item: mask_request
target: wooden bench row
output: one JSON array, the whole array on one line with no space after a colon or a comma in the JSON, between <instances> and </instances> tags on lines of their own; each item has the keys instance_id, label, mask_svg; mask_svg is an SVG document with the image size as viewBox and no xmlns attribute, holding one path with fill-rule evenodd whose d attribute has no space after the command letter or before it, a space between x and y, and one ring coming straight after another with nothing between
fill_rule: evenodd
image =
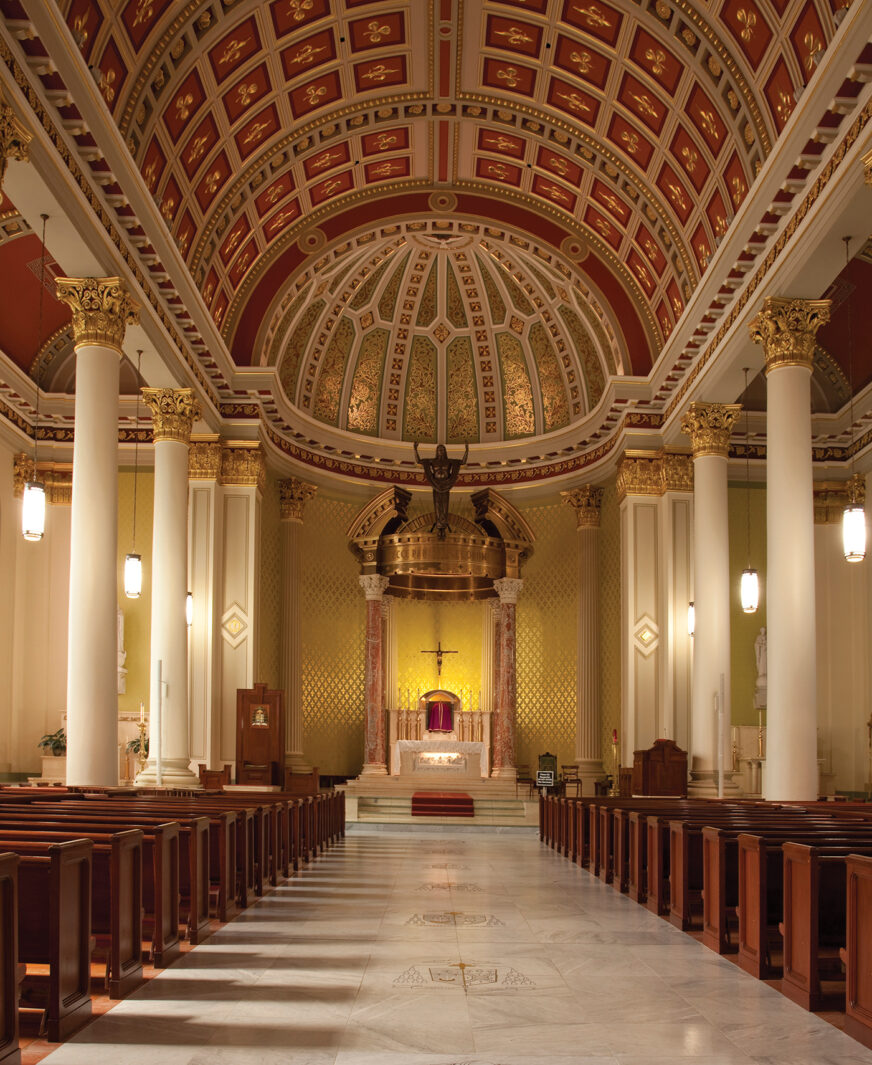
<instances>
[{"instance_id":1,"label":"wooden bench row","mask_svg":"<svg viewBox=\"0 0 872 1065\"><path fill-rule=\"evenodd\" d=\"M547 797L540 802L540 836L545 842L683 930L700 932L703 943L720 954L736 953L739 966L759 978L780 978L783 993L808 1009L846 1008L846 1031L872 1047L872 984L866 975L872 970L872 807L865 804L786 804L663 799L606 800Z\"/></svg>"},{"instance_id":2,"label":"wooden bench row","mask_svg":"<svg viewBox=\"0 0 872 1065\"><path fill-rule=\"evenodd\" d=\"M143 938L148 939L148 956L158 968L169 964L180 953L182 936L197 944L209 933L211 916L224 921L345 834L343 793L326 793L305 797L266 793L184 795L90 794L9 788L0 793L0 1064L18 1063L19 1008L41 1010L44 1031L51 1041L63 1040L89 1018L91 1011L92 960L105 959L107 990L111 998L123 997L143 980Z\"/></svg>"}]
</instances>

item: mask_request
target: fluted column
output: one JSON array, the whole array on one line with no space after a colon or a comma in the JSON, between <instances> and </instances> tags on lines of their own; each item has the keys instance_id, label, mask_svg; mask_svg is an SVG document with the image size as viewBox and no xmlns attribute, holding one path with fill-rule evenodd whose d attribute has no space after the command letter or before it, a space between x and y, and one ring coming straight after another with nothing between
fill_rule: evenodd
<instances>
[{"instance_id":1,"label":"fluted column","mask_svg":"<svg viewBox=\"0 0 872 1065\"><path fill-rule=\"evenodd\" d=\"M152 784L159 782L166 786L200 787L198 778L189 768L191 746L189 719L188 646L185 604L188 582L187 537L188 464L192 423L199 415L199 406L191 389L167 389L143 388L143 400L152 412L155 463L152 568L149 737L149 759L146 768L137 778L137 783ZM162 694L158 688L157 663L161 665ZM160 754L160 776L157 761L158 750ZM156 733L160 727L160 744Z\"/></svg>"},{"instance_id":2,"label":"fluted column","mask_svg":"<svg viewBox=\"0 0 872 1065\"><path fill-rule=\"evenodd\" d=\"M694 578L695 622L692 699L689 794L704 796L717 794L719 736L714 697L723 691L724 702L720 743L724 768L729 750L730 720L730 610L727 463L730 434L741 409L739 405L712 404L695 402L682 418L682 431L691 436L694 468Z\"/></svg>"},{"instance_id":3,"label":"fluted column","mask_svg":"<svg viewBox=\"0 0 872 1065\"><path fill-rule=\"evenodd\" d=\"M308 774L313 769L303 754L301 605L302 557L301 547L303 515L306 502L314 496L317 490L315 486L294 478L279 480L282 544L282 605L281 682L285 695L285 765L295 773Z\"/></svg>"},{"instance_id":4,"label":"fluted column","mask_svg":"<svg viewBox=\"0 0 872 1065\"><path fill-rule=\"evenodd\" d=\"M117 723L117 547L119 366L125 327L138 319L138 305L131 299L121 278L58 278L57 297L72 308L76 366L75 425L71 527L67 699L67 782L76 785L113 785L118 783Z\"/></svg>"},{"instance_id":5,"label":"fluted column","mask_svg":"<svg viewBox=\"0 0 872 1065\"><path fill-rule=\"evenodd\" d=\"M383 637L382 598L390 579L378 574L367 574L358 577L366 598L365 718L365 749L362 775L386 775L384 696L383 685Z\"/></svg>"},{"instance_id":6,"label":"fluted column","mask_svg":"<svg viewBox=\"0 0 872 1065\"><path fill-rule=\"evenodd\" d=\"M499 645L498 674L496 708L493 717L493 759L491 776L512 779L516 776L515 757L516 701L516 604L524 582L518 578L500 578L493 583L500 600Z\"/></svg>"},{"instance_id":7,"label":"fluted column","mask_svg":"<svg viewBox=\"0 0 872 1065\"><path fill-rule=\"evenodd\" d=\"M814 540L810 385L817 328L829 320L830 302L769 298L750 325L752 340L763 345L766 364L767 390L767 663L768 667L767 748L765 795L767 799L809 801L818 796Z\"/></svg>"},{"instance_id":8,"label":"fluted column","mask_svg":"<svg viewBox=\"0 0 872 1065\"><path fill-rule=\"evenodd\" d=\"M601 747L599 612L599 568L598 564L600 513L603 489L589 485L562 493L565 502L573 507L576 515L578 552L577 559L578 601L577 652L577 691L575 760L578 765L584 793L593 794L595 782L604 778Z\"/></svg>"},{"instance_id":9,"label":"fluted column","mask_svg":"<svg viewBox=\"0 0 872 1065\"><path fill-rule=\"evenodd\" d=\"M4 99L0 90L0 190L2 190L9 159L24 161L29 161L29 150L28 146L32 136L16 118L12 109Z\"/></svg>"}]
</instances>

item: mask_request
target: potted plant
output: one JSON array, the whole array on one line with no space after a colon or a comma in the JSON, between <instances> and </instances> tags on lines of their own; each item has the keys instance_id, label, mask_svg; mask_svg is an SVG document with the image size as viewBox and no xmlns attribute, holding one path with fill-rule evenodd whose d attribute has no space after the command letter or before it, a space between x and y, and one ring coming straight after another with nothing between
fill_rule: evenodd
<instances>
[{"instance_id":1,"label":"potted plant","mask_svg":"<svg viewBox=\"0 0 872 1065\"><path fill-rule=\"evenodd\" d=\"M55 732L44 735L37 745L43 753L42 758L42 778L45 779L65 781L66 777L65 757L66 753L66 730L62 727Z\"/></svg>"}]
</instances>

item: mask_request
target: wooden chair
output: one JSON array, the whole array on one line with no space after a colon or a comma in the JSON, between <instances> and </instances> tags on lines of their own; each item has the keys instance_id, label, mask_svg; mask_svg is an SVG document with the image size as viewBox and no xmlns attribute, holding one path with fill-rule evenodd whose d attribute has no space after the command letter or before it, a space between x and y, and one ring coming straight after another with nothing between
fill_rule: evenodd
<instances>
[{"instance_id":1,"label":"wooden chair","mask_svg":"<svg viewBox=\"0 0 872 1065\"><path fill-rule=\"evenodd\" d=\"M568 796L572 791L575 797L581 797L582 791L582 782L579 776L578 765L561 765L561 789L563 794Z\"/></svg>"},{"instance_id":2,"label":"wooden chair","mask_svg":"<svg viewBox=\"0 0 872 1065\"><path fill-rule=\"evenodd\" d=\"M529 764L520 764L516 766L516 798L522 788L526 788L527 796L529 798L533 797L535 790L535 781L532 776Z\"/></svg>"},{"instance_id":3,"label":"wooden chair","mask_svg":"<svg viewBox=\"0 0 872 1065\"><path fill-rule=\"evenodd\" d=\"M230 774L231 766L226 764L219 770L210 770L203 764L198 764L199 777L201 785L207 790L223 790L223 785L231 783Z\"/></svg>"}]
</instances>

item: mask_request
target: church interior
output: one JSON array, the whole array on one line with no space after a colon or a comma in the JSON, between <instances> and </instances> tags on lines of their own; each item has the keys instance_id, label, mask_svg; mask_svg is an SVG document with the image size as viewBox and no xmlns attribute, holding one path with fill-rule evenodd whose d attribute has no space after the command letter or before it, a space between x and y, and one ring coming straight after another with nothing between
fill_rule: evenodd
<instances>
[{"instance_id":1,"label":"church interior","mask_svg":"<svg viewBox=\"0 0 872 1065\"><path fill-rule=\"evenodd\" d=\"M692 952L708 953L612 888L558 857L595 858L576 807L664 794L643 775L670 758L670 794L693 809L713 803L861 806L872 797L872 575L866 558L865 500L872 470L872 4L866 0L0 0L0 795L280 796L272 853L297 830L304 842L299 872L147 985L154 1008L165 977L263 941L268 988L284 941L269 923L305 913L304 956L324 946L306 980L342 979L341 929L369 957L358 1009L373 1042L303 1040L299 1057L280 1056L280 1023L257 1044L258 1059L343 1064L578 1061L575 1041L589 1038L589 1061L627 1065L686 1055L689 1061L872 1061L832 1025L799 1013L804 1043L786 1037L764 1058L751 1019L734 1029L720 1015L738 995L756 1025L796 1035L800 1025L721 958L698 958L706 1008L689 992ZM600 998L636 964L673 996L668 1003L637 987L638 1024L660 1017L662 1048L605 1034L606 1021L577 1019L574 987L587 986L554 943L590 952L604 974ZM459 987L469 1036L440 1044L439 997ZM422 1033L404 1044L386 1037L410 999L427 999ZM199 1058L197 1037L170 1048L182 1063L247 1060L232 1039ZM450 909L437 947L424 886ZM528 1027L529 1044L489 1041L505 1023ZM360 909L342 907L342 877L361 877ZM529 996L528 1015L479 985ZM98 1061L73 1041L52 1060ZM86 1031L121 1025L128 999ZM553 1001L551 1037L532 1002ZM498 871L511 866L518 891L502 893Z\"/></svg>"}]
</instances>

